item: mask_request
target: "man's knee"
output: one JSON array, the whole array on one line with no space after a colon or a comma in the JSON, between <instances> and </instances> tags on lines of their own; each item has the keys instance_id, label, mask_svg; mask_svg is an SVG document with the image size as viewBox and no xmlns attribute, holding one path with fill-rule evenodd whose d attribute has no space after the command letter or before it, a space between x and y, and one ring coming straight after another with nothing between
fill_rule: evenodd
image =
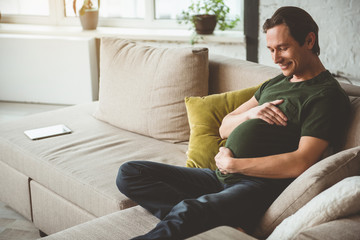
<instances>
[{"instance_id":1,"label":"man's knee","mask_svg":"<svg viewBox=\"0 0 360 240\"><path fill-rule=\"evenodd\" d=\"M136 166L137 166L136 162L127 162L123 164L122 164L119 169L116 181L116 184L120 192L121 192L126 195L128 194L129 190L129 183L131 182L131 178L132 179L140 174L140 172Z\"/></svg>"}]
</instances>

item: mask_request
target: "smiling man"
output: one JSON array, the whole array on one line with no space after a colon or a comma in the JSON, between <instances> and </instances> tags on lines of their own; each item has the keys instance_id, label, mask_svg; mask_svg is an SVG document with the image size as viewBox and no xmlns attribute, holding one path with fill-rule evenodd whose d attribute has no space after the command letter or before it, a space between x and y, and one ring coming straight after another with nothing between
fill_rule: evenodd
<instances>
[{"instance_id":1,"label":"smiling man","mask_svg":"<svg viewBox=\"0 0 360 240\"><path fill-rule=\"evenodd\" d=\"M329 144L335 145L343 129L336 127L348 118L349 106L348 99L337 82L325 68L318 57L320 50L318 43L318 27L310 15L303 10L295 7L283 7L276 11L272 17L265 22L263 29L266 34L267 46L275 63L279 65L283 73L262 85L261 87L250 100L225 117L220 128L220 133L223 138L229 138L227 142L227 148L221 148L216 158L218 169L217 173L219 178L226 182L233 182L242 176L228 174L235 173L267 178L295 178L318 160ZM234 158L247 158L240 161Z\"/></svg>"},{"instance_id":2,"label":"smiling man","mask_svg":"<svg viewBox=\"0 0 360 240\"><path fill-rule=\"evenodd\" d=\"M272 17L266 20L263 29L266 34L267 46L275 63L281 67L282 74L264 83L250 100L243 104L224 118L219 131L222 138L227 138L226 146L220 149L215 158L218 169L214 171L207 169L195 169L173 166L145 161L128 162L121 166L117 180L119 190L162 220L153 230L137 239L183 239L218 226L225 225L242 228L249 234L266 210L291 181L319 160L326 149L337 144L343 133L349 119L350 107L348 98L338 83L325 68L318 57L320 50L318 43L318 26L306 11L295 7L283 7L276 11Z\"/></svg>"}]
</instances>

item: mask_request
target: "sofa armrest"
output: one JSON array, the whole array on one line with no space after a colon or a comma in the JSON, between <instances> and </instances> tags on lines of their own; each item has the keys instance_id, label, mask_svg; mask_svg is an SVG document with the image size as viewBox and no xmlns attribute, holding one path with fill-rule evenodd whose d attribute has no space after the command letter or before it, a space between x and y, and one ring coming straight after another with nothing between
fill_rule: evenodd
<instances>
[{"instance_id":1,"label":"sofa armrest","mask_svg":"<svg viewBox=\"0 0 360 240\"><path fill-rule=\"evenodd\" d=\"M48 236L41 240L61 240L65 239L88 240L127 240L140 235L144 234L154 228L159 221L159 220L144 209L139 206L135 206L127 209L116 212L110 214L84 223L64 230Z\"/></svg>"},{"instance_id":2,"label":"sofa armrest","mask_svg":"<svg viewBox=\"0 0 360 240\"><path fill-rule=\"evenodd\" d=\"M197 235L193 237L189 238L189 240L215 240L219 239L226 240L256 240L256 239L234 228L225 226L221 226Z\"/></svg>"},{"instance_id":3,"label":"sofa armrest","mask_svg":"<svg viewBox=\"0 0 360 240\"><path fill-rule=\"evenodd\" d=\"M125 240L144 234L154 228L159 221L159 220L140 206L136 206L101 217L54 234L41 239L46 240L55 240L72 239L100 240L104 239L111 240ZM256 239L231 227L219 227L193 237L189 239L196 240L211 240L220 239L256 240Z\"/></svg>"}]
</instances>

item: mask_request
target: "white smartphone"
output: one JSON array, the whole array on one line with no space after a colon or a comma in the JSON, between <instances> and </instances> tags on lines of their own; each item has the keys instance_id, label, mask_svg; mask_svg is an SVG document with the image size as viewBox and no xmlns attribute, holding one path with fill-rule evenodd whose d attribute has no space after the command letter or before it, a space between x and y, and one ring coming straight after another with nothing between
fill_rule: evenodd
<instances>
[{"instance_id":1,"label":"white smartphone","mask_svg":"<svg viewBox=\"0 0 360 240\"><path fill-rule=\"evenodd\" d=\"M36 140L49 137L61 135L66 134L68 134L72 132L69 128L62 124L58 124L60 125L57 125L41 128L29 130L24 131L24 134L30 138L32 140Z\"/></svg>"}]
</instances>

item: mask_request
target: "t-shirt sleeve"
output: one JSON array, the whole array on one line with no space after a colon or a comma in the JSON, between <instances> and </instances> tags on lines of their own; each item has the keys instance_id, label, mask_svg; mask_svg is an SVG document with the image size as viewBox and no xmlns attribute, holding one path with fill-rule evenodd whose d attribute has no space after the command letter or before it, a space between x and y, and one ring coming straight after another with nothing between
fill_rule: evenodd
<instances>
[{"instance_id":1,"label":"t-shirt sleeve","mask_svg":"<svg viewBox=\"0 0 360 240\"><path fill-rule=\"evenodd\" d=\"M269 83L271 81L269 80L266 81L261 85L259 89L258 88L254 95L257 101L259 101L260 98L263 91Z\"/></svg>"},{"instance_id":2,"label":"t-shirt sleeve","mask_svg":"<svg viewBox=\"0 0 360 240\"><path fill-rule=\"evenodd\" d=\"M310 136L322 139L327 141L331 144L337 144L341 140L344 133L347 127L350 116L350 105L348 97L346 95L336 92L328 93L323 93L313 97L306 103L304 108L302 114L301 136Z\"/></svg>"},{"instance_id":3,"label":"t-shirt sleeve","mask_svg":"<svg viewBox=\"0 0 360 240\"><path fill-rule=\"evenodd\" d=\"M261 98L262 93L264 90L266 88L279 80L284 78L284 76L285 75L281 74L277 76L264 82L260 87L255 93L254 95L257 101L259 102L260 96Z\"/></svg>"}]
</instances>

